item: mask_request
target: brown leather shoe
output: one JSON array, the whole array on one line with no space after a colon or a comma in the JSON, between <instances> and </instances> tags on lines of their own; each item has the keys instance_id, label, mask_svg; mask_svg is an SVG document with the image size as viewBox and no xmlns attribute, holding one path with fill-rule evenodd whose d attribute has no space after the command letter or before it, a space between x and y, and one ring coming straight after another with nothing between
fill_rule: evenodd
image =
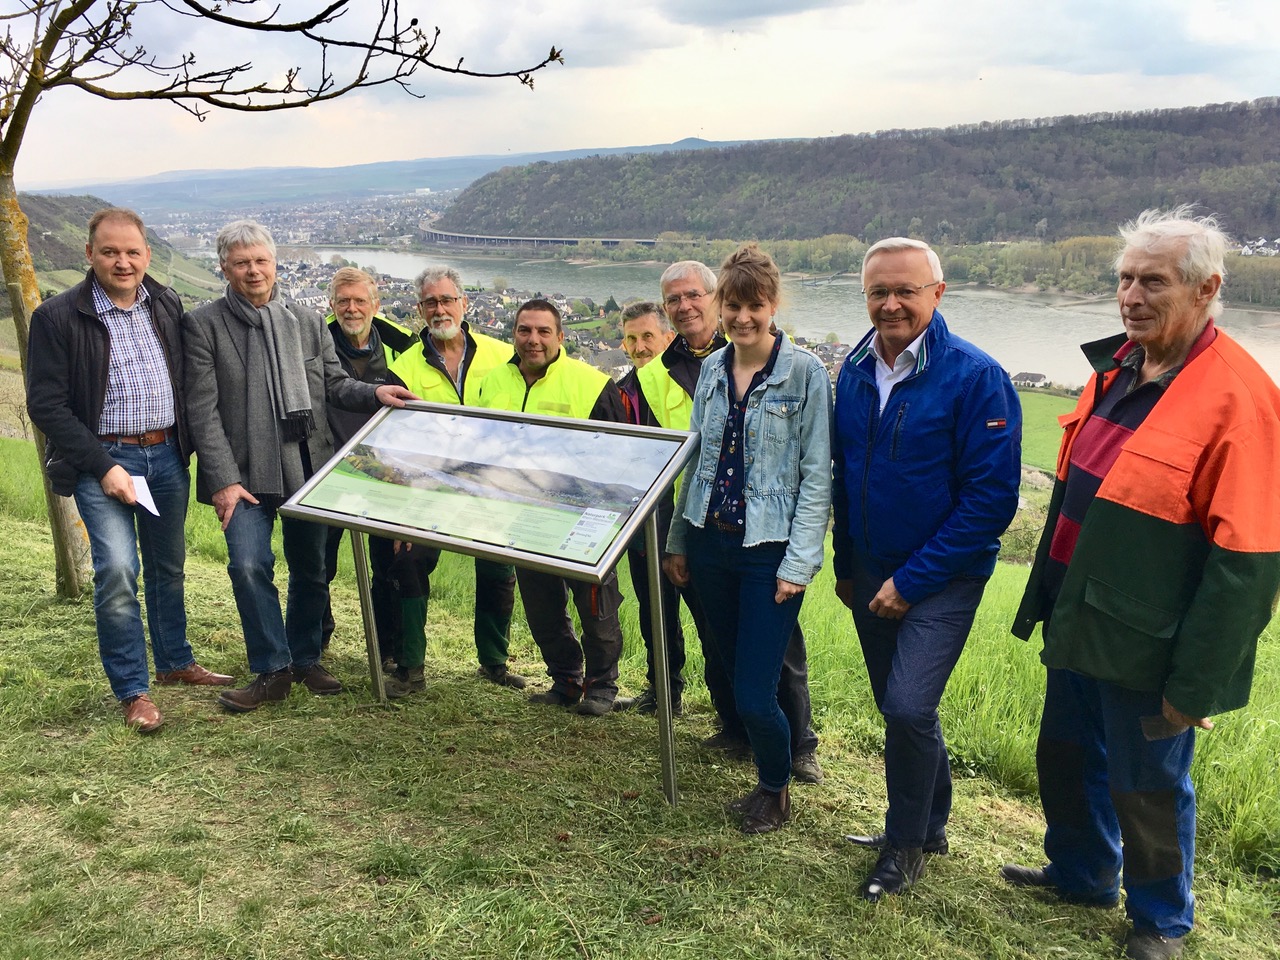
<instances>
[{"instance_id":1,"label":"brown leather shoe","mask_svg":"<svg viewBox=\"0 0 1280 960\"><path fill-rule=\"evenodd\" d=\"M250 712L265 703L281 702L288 698L293 681L293 668L286 667L273 673L260 674L246 686L221 693L217 701L228 710L239 713Z\"/></svg>"},{"instance_id":2,"label":"brown leather shoe","mask_svg":"<svg viewBox=\"0 0 1280 960\"><path fill-rule=\"evenodd\" d=\"M196 662L182 669L156 673L156 684L165 685L171 685L182 684L204 686L231 686L235 680L233 676L214 673Z\"/></svg>"},{"instance_id":3,"label":"brown leather shoe","mask_svg":"<svg viewBox=\"0 0 1280 960\"><path fill-rule=\"evenodd\" d=\"M292 675L294 683L302 683L311 693L322 696L339 694L343 692L343 684L318 662L304 668L294 667Z\"/></svg>"},{"instance_id":4,"label":"brown leather shoe","mask_svg":"<svg viewBox=\"0 0 1280 960\"><path fill-rule=\"evenodd\" d=\"M156 731L163 723L163 718L157 707L148 695L144 693L122 702L124 717L126 725L135 728L139 733L146 734Z\"/></svg>"},{"instance_id":5,"label":"brown leather shoe","mask_svg":"<svg viewBox=\"0 0 1280 960\"><path fill-rule=\"evenodd\" d=\"M779 793L774 793L761 788L755 795L755 799L743 814L742 832L751 835L775 831L779 829L790 819L791 807L789 796L789 788L785 788Z\"/></svg>"}]
</instances>

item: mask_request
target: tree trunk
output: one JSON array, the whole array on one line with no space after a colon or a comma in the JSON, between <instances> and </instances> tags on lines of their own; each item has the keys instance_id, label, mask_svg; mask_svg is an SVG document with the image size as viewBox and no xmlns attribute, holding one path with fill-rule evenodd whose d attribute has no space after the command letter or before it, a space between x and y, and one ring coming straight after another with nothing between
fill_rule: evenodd
<instances>
[{"instance_id":1,"label":"tree trunk","mask_svg":"<svg viewBox=\"0 0 1280 960\"><path fill-rule=\"evenodd\" d=\"M27 218L20 208L11 170L0 170L0 261L7 284L14 317L21 368L25 383L27 372L27 338L29 316L41 300L27 239ZM35 428L34 434L45 493L55 556L56 591L60 597L78 598L91 579L90 551L86 532L73 500L53 493L45 468L45 437Z\"/></svg>"}]
</instances>

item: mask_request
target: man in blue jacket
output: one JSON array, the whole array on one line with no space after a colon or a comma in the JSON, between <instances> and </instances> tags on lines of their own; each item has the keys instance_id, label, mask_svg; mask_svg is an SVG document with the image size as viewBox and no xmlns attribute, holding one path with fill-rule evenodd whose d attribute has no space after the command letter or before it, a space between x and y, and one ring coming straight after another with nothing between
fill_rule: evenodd
<instances>
[{"instance_id":1,"label":"man in blue jacket","mask_svg":"<svg viewBox=\"0 0 1280 960\"><path fill-rule=\"evenodd\" d=\"M924 873L924 853L947 853L946 825L951 805L950 770L937 712L944 687L962 651L999 548L998 539L1016 512L1020 477L1021 406L1007 374L989 355L950 333L937 307L945 288L939 258L924 242L892 237L872 245L864 259L862 278L872 328L844 360L837 380L833 441L835 525L833 535L836 594L852 612L876 703L886 722L885 766L888 801L884 833L847 836L853 843L878 849L881 855L860 890L869 901L905 890Z\"/></svg>"}]
</instances>

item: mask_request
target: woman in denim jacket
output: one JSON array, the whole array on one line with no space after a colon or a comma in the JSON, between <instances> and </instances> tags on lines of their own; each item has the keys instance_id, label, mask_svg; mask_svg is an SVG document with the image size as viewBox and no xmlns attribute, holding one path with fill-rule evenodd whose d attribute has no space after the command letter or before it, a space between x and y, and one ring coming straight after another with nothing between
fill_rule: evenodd
<instances>
[{"instance_id":1,"label":"woman in denim jacket","mask_svg":"<svg viewBox=\"0 0 1280 960\"><path fill-rule=\"evenodd\" d=\"M832 397L830 378L820 361L776 330L773 320L779 302L781 277L772 259L752 243L732 254L722 265L714 298L729 345L705 360L693 398L692 428L700 433L699 449L681 484L663 567L678 586L695 579L715 644L733 681L737 707L748 733L757 766L758 785L750 794L728 805L743 816L742 831L752 834L777 830L790 818L790 729L776 697L784 652L798 616L804 591L822 564L831 497L830 428Z\"/></svg>"}]
</instances>

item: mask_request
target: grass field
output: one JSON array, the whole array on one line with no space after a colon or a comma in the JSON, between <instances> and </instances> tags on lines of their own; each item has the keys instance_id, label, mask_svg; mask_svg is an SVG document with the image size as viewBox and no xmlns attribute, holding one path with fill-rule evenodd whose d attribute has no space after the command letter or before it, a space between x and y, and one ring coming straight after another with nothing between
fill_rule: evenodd
<instances>
[{"instance_id":1,"label":"grass field","mask_svg":"<svg viewBox=\"0 0 1280 960\"><path fill-rule=\"evenodd\" d=\"M1074 409L1076 403L1075 399L1052 395L1030 389L1019 390L1023 414L1022 462L1052 473L1056 467L1058 450L1063 432L1056 418Z\"/></svg>"},{"instance_id":2,"label":"grass field","mask_svg":"<svg viewBox=\"0 0 1280 960\"><path fill-rule=\"evenodd\" d=\"M169 722L149 739L125 731L98 661L90 600L57 601L38 477L29 444L0 440L0 907L0 958L602 958L1107 958L1117 956L1124 913L1071 907L1002 885L995 872L1005 860L1037 864L1043 826L1034 794L1033 744L1042 682L1035 646L1007 635L1026 569L1003 564L994 577L942 709L958 781L949 858L935 858L914 892L871 907L855 892L873 857L841 841L842 832L876 828L883 806L882 738L848 616L833 598L828 570L810 590L803 609L825 784L795 787L793 823L777 834L747 839L736 830L721 804L751 787L751 769L699 751L698 740L714 731L705 689L693 678L676 734L681 803L672 810L662 800L653 720L623 713L597 720L526 704L519 694L476 681L470 637L470 562L447 554L433 580L427 694L384 707L370 701L354 589L347 571L334 587L339 628L328 664L349 689L323 700L296 690L288 703L243 717L222 713L208 691L160 687L155 696ZM1262 642L1254 702L1199 738L1198 922L1187 955L1242 960L1278 957L1280 842L1276 757L1280 755L1280 652L1274 623ZM246 679L243 644L225 570L225 547L209 507L193 506L188 522L189 633L202 663ZM636 693L644 678L633 603L624 606L623 684ZM540 678L539 658L519 615L513 629L515 668ZM690 678L702 668L691 639Z\"/></svg>"}]
</instances>

